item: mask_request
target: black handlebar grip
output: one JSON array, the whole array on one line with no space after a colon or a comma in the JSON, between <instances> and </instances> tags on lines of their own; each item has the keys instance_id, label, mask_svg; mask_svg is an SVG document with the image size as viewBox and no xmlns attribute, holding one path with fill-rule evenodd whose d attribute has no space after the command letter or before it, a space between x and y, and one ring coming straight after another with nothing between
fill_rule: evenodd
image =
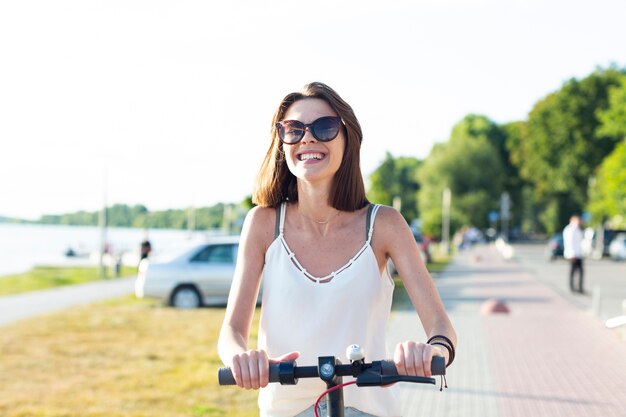
<instances>
[{"instance_id":1,"label":"black handlebar grip","mask_svg":"<svg viewBox=\"0 0 626 417\"><path fill-rule=\"evenodd\" d=\"M431 367L431 371L432 375L445 375L446 373L446 368L445 357L436 356L432 358Z\"/></svg>"},{"instance_id":2,"label":"black handlebar grip","mask_svg":"<svg viewBox=\"0 0 626 417\"><path fill-rule=\"evenodd\" d=\"M218 381L219 385L236 385L236 383L233 375L231 369L227 367L222 367L224 368L219 368L218 373Z\"/></svg>"},{"instance_id":3,"label":"black handlebar grip","mask_svg":"<svg viewBox=\"0 0 626 417\"><path fill-rule=\"evenodd\" d=\"M431 371L432 375L446 375L445 357L434 356L431 362ZM382 375L397 375L398 373L395 364L392 360L381 360L381 370Z\"/></svg>"},{"instance_id":4,"label":"black handlebar grip","mask_svg":"<svg viewBox=\"0 0 626 417\"><path fill-rule=\"evenodd\" d=\"M280 363L272 363L270 364L269 365L269 382L280 382Z\"/></svg>"},{"instance_id":5,"label":"black handlebar grip","mask_svg":"<svg viewBox=\"0 0 626 417\"><path fill-rule=\"evenodd\" d=\"M236 385L236 382L232 373L231 369L227 367L223 367L218 369L218 381L219 385ZM269 382L280 382L280 376L279 372L280 366L278 363L273 363L269 365Z\"/></svg>"},{"instance_id":6,"label":"black handlebar grip","mask_svg":"<svg viewBox=\"0 0 626 417\"><path fill-rule=\"evenodd\" d=\"M397 369L393 360L382 360L381 363L381 375L385 376L394 375L392 376L398 375Z\"/></svg>"}]
</instances>

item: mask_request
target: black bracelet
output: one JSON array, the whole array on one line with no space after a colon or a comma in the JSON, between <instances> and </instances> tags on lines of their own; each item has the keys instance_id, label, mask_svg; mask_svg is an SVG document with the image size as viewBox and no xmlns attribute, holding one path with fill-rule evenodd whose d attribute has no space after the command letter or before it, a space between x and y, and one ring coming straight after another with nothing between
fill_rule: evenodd
<instances>
[{"instance_id":1,"label":"black bracelet","mask_svg":"<svg viewBox=\"0 0 626 417\"><path fill-rule=\"evenodd\" d=\"M448 350L449 356L447 364L446 362L446 367L450 366L454 359L454 354L452 348L446 344L441 342L434 342L429 344L432 346L439 345L444 347Z\"/></svg>"},{"instance_id":2,"label":"black bracelet","mask_svg":"<svg viewBox=\"0 0 626 417\"><path fill-rule=\"evenodd\" d=\"M435 335L429 339L427 343L433 345L439 345L443 346L448 350L449 356L448 362L446 365L446 367L450 366L454 360L455 356L455 349L453 344L450 339L445 336L439 335ZM445 343L437 341L436 343L432 341L437 339L442 339Z\"/></svg>"},{"instance_id":3,"label":"black bracelet","mask_svg":"<svg viewBox=\"0 0 626 417\"><path fill-rule=\"evenodd\" d=\"M427 343L430 344L430 342L434 340L435 339L440 338L447 342L454 350L454 345L451 340L447 337L442 335L435 335L430 338Z\"/></svg>"}]
</instances>

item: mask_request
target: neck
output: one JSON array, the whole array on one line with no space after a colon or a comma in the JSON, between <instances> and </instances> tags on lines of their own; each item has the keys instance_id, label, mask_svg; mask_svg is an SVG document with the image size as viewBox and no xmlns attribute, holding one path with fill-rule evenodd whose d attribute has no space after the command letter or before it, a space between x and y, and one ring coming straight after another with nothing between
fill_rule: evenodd
<instances>
[{"instance_id":1,"label":"neck","mask_svg":"<svg viewBox=\"0 0 626 417\"><path fill-rule=\"evenodd\" d=\"M325 235L330 230L329 226L333 224L340 212L330 205L330 195L331 181L326 181L313 183L305 181L298 180L298 201L296 209L301 218L304 223L314 227L320 234Z\"/></svg>"}]
</instances>

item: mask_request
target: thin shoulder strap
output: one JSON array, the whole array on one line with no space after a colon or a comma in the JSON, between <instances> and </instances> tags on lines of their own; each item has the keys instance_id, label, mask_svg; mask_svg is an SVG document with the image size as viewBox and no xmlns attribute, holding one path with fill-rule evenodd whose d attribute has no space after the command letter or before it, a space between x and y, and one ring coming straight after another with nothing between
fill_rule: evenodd
<instances>
[{"instance_id":1,"label":"thin shoulder strap","mask_svg":"<svg viewBox=\"0 0 626 417\"><path fill-rule=\"evenodd\" d=\"M286 202L282 202L276 209L275 235L275 238L283 234L286 208Z\"/></svg>"},{"instance_id":2,"label":"thin shoulder strap","mask_svg":"<svg viewBox=\"0 0 626 417\"><path fill-rule=\"evenodd\" d=\"M366 217L366 240L369 244L370 243L373 232L373 225L376 213L378 211L379 205L377 204L370 204Z\"/></svg>"},{"instance_id":3,"label":"thin shoulder strap","mask_svg":"<svg viewBox=\"0 0 626 417\"><path fill-rule=\"evenodd\" d=\"M282 204L278 206L277 206L275 210L276 211L275 228L275 234L274 238L276 239L279 235L280 231L280 222L281 214Z\"/></svg>"}]
</instances>

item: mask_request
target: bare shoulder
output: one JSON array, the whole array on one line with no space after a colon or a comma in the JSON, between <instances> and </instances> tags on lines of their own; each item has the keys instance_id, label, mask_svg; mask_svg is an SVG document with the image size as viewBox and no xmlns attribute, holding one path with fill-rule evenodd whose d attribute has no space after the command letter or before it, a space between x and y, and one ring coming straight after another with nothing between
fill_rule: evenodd
<instances>
[{"instance_id":1,"label":"bare shoulder","mask_svg":"<svg viewBox=\"0 0 626 417\"><path fill-rule=\"evenodd\" d=\"M386 247L402 242L405 239L409 241L413 239L409 226L400 212L394 208L389 206L381 205L377 213L375 223L375 231L374 235L379 244L381 244Z\"/></svg>"},{"instance_id":2,"label":"bare shoulder","mask_svg":"<svg viewBox=\"0 0 626 417\"><path fill-rule=\"evenodd\" d=\"M411 231L405 219L399 211L392 207L381 205L376 216L376 231L381 234L389 234L394 235L401 231Z\"/></svg>"},{"instance_id":3,"label":"bare shoulder","mask_svg":"<svg viewBox=\"0 0 626 417\"><path fill-rule=\"evenodd\" d=\"M246 217L246 221L262 222L264 223L270 220L273 224L276 214L276 209L271 207L265 207L255 206L247 213Z\"/></svg>"},{"instance_id":4,"label":"bare shoulder","mask_svg":"<svg viewBox=\"0 0 626 417\"><path fill-rule=\"evenodd\" d=\"M399 211L392 207L384 205L379 205L376 220L381 223L384 225L389 226L397 225L398 226L406 225L408 226L402 215Z\"/></svg>"},{"instance_id":5,"label":"bare shoulder","mask_svg":"<svg viewBox=\"0 0 626 417\"><path fill-rule=\"evenodd\" d=\"M274 234L276 218L276 209L269 207L258 207L258 206L251 209L246 216L242 231L242 238L246 241L252 241L267 247L274 238Z\"/></svg>"}]
</instances>

